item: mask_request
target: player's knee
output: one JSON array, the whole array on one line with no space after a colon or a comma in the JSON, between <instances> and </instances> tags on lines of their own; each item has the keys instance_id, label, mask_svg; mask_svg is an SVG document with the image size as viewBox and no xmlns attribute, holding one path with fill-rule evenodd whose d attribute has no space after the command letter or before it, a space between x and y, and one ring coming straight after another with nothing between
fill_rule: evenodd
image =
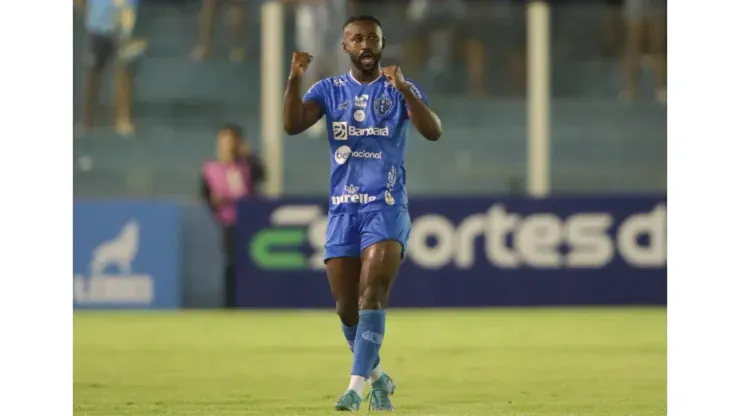
<instances>
[{"instance_id":1,"label":"player's knee","mask_svg":"<svg viewBox=\"0 0 740 416\"><path fill-rule=\"evenodd\" d=\"M350 302L341 300L336 302L336 312L340 319L343 324L347 326L353 326L359 322L359 306L356 301Z\"/></svg>"},{"instance_id":2,"label":"player's knee","mask_svg":"<svg viewBox=\"0 0 740 416\"><path fill-rule=\"evenodd\" d=\"M368 285L362 294L360 305L360 309L384 309L388 306L389 286L382 281L375 284Z\"/></svg>"}]
</instances>

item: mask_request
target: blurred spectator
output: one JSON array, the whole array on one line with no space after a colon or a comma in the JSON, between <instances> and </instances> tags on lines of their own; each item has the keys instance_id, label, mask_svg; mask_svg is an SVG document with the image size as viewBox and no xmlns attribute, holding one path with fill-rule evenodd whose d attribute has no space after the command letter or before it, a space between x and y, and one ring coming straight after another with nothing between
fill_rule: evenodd
<instances>
[{"instance_id":1,"label":"blurred spectator","mask_svg":"<svg viewBox=\"0 0 740 416\"><path fill-rule=\"evenodd\" d=\"M526 91L527 73L527 13L526 2L515 0L497 0L490 2L486 1L478 2L478 4L484 4L488 7L493 7L493 13L494 23L498 37L480 37L484 39L494 39L502 44L505 54L504 58L509 78L507 93L519 97L523 97ZM485 14L482 10L479 14Z\"/></svg>"},{"instance_id":2,"label":"blurred spectator","mask_svg":"<svg viewBox=\"0 0 740 416\"><path fill-rule=\"evenodd\" d=\"M251 154L248 144L244 141L241 126L230 124L221 128L217 137L217 160L204 162L203 166L201 190L201 196L208 205L222 229L222 249L225 256L226 264L224 272L225 290L225 307L232 307L236 306L235 295L236 291L235 258L235 238L236 204L238 200L255 195L256 190L265 178L263 165L259 158Z\"/></svg>"},{"instance_id":3,"label":"blurred spectator","mask_svg":"<svg viewBox=\"0 0 740 416\"><path fill-rule=\"evenodd\" d=\"M624 4L624 0L604 0L605 6L602 18L602 40L601 48L602 58L614 58L619 56L622 46L621 38L623 40L624 16L623 10Z\"/></svg>"},{"instance_id":4,"label":"blurred spectator","mask_svg":"<svg viewBox=\"0 0 740 416\"><path fill-rule=\"evenodd\" d=\"M285 3L295 5L295 14L296 34L295 45L298 50L310 53L314 58L303 78L302 86L305 91L319 80L326 77L332 76L349 69L346 64L348 60L341 46L343 32L341 27L349 16L349 9L356 7L354 0L283 0ZM307 132L311 137L318 138L323 136L325 132L324 123L316 123Z\"/></svg>"},{"instance_id":5,"label":"blurred spectator","mask_svg":"<svg viewBox=\"0 0 740 416\"><path fill-rule=\"evenodd\" d=\"M666 103L666 0L625 0L624 9L626 24L626 42L623 66L624 86L621 94L624 99L633 99L637 92L637 77L642 63L643 51L646 52L646 62L652 67L653 75L653 83L656 101Z\"/></svg>"},{"instance_id":6,"label":"blurred spectator","mask_svg":"<svg viewBox=\"0 0 740 416\"><path fill-rule=\"evenodd\" d=\"M461 0L411 0L408 5L407 14L408 19L414 24L413 33L404 47L404 69L413 77L418 77L422 83L431 85L446 81L443 77L451 73L450 68L454 61L455 42L462 35L464 45L463 49L468 75L468 90L471 95L480 95L484 93L485 51L483 42L470 34L468 30L462 30L468 10L466 3Z\"/></svg>"},{"instance_id":7,"label":"blurred spectator","mask_svg":"<svg viewBox=\"0 0 740 416\"><path fill-rule=\"evenodd\" d=\"M134 131L131 114L131 97L133 86L132 62L142 54L146 46L143 40L134 39L132 35L135 25L139 0L75 0L75 4L84 16L89 45L84 82L84 103L82 127L86 131L93 127L101 86L102 71L112 62L114 66L114 125L117 132L122 135L131 135Z\"/></svg>"},{"instance_id":8,"label":"blurred spectator","mask_svg":"<svg viewBox=\"0 0 740 416\"><path fill-rule=\"evenodd\" d=\"M341 67L346 66L346 59L341 48L342 36L342 26L348 17L348 6L349 0L285 0L290 3L296 4L295 14L296 30L296 37L295 42L298 49L302 51L307 51L315 58L304 77L306 81L304 87L308 88L315 82L322 78L334 75L341 71Z\"/></svg>"},{"instance_id":9,"label":"blurred spectator","mask_svg":"<svg viewBox=\"0 0 740 416\"><path fill-rule=\"evenodd\" d=\"M247 7L246 0L203 0L203 4L198 16L196 45L191 55L192 59L201 60L211 56L214 27L216 16L218 9L228 3L228 13L230 41L230 60L233 62L240 62L244 60L246 56L245 39L245 31Z\"/></svg>"}]
</instances>

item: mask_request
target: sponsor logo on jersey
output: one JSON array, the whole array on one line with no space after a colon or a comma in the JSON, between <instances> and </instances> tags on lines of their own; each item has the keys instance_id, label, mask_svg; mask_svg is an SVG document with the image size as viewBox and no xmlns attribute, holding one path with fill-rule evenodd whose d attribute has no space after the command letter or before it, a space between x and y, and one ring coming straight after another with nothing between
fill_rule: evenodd
<instances>
[{"instance_id":1,"label":"sponsor logo on jersey","mask_svg":"<svg viewBox=\"0 0 740 416\"><path fill-rule=\"evenodd\" d=\"M377 197L364 193L358 193L359 187L350 184L345 186L344 189L345 193L341 195L331 197L332 205L347 204L366 204L375 201Z\"/></svg>"},{"instance_id":2,"label":"sponsor logo on jersey","mask_svg":"<svg viewBox=\"0 0 740 416\"><path fill-rule=\"evenodd\" d=\"M373 108L378 116L383 117L389 113L393 106L393 102L390 98L386 97L382 97L375 100L373 104Z\"/></svg>"},{"instance_id":3,"label":"sponsor logo on jersey","mask_svg":"<svg viewBox=\"0 0 740 416\"><path fill-rule=\"evenodd\" d=\"M350 104L349 100L346 100L338 105L338 110L342 111L346 111L349 108Z\"/></svg>"},{"instance_id":4,"label":"sponsor logo on jersey","mask_svg":"<svg viewBox=\"0 0 740 416\"><path fill-rule=\"evenodd\" d=\"M354 151L348 146L345 145L340 147L335 151L334 156L336 163L341 165L347 162L351 156L353 158L364 159L382 159L382 152L370 152L361 150L357 151Z\"/></svg>"},{"instance_id":5,"label":"sponsor logo on jersey","mask_svg":"<svg viewBox=\"0 0 740 416\"><path fill-rule=\"evenodd\" d=\"M396 183L396 168L395 166L391 166L387 176L387 182L386 187L388 191L393 191Z\"/></svg>"},{"instance_id":6,"label":"sponsor logo on jersey","mask_svg":"<svg viewBox=\"0 0 740 416\"><path fill-rule=\"evenodd\" d=\"M392 194L393 189L394 190L396 182L396 166L392 166L388 173L386 186L386 190L384 195L386 204L391 206L395 204L395 200Z\"/></svg>"},{"instance_id":7,"label":"sponsor logo on jersey","mask_svg":"<svg viewBox=\"0 0 740 416\"><path fill-rule=\"evenodd\" d=\"M381 128L377 127L359 128L353 126L349 126L348 131L349 136L382 136L386 137L390 135L389 129L387 126Z\"/></svg>"},{"instance_id":8,"label":"sponsor logo on jersey","mask_svg":"<svg viewBox=\"0 0 740 416\"><path fill-rule=\"evenodd\" d=\"M346 85L346 81L345 81L338 77L333 77L332 80L333 86L337 87L341 87L345 85Z\"/></svg>"},{"instance_id":9,"label":"sponsor logo on jersey","mask_svg":"<svg viewBox=\"0 0 740 416\"><path fill-rule=\"evenodd\" d=\"M369 100L369 96L368 94L365 94L355 97L354 104L355 108L362 109L366 108Z\"/></svg>"},{"instance_id":10,"label":"sponsor logo on jersey","mask_svg":"<svg viewBox=\"0 0 740 416\"><path fill-rule=\"evenodd\" d=\"M333 136L335 140L348 140L348 126L347 122L333 122L332 124Z\"/></svg>"},{"instance_id":11,"label":"sponsor logo on jersey","mask_svg":"<svg viewBox=\"0 0 740 416\"><path fill-rule=\"evenodd\" d=\"M385 200L386 204L391 206L394 205L395 205L395 200L390 191L385 191Z\"/></svg>"},{"instance_id":12,"label":"sponsor logo on jersey","mask_svg":"<svg viewBox=\"0 0 740 416\"><path fill-rule=\"evenodd\" d=\"M332 125L333 136L335 140L346 140L350 137L377 136L387 137L390 136L390 132L389 127L374 127L360 128L349 125L347 121L334 121Z\"/></svg>"},{"instance_id":13,"label":"sponsor logo on jersey","mask_svg":"<svg viewBox=\"0 0 740 416\"><path fill-rule=\"evenodd\" d=\"M356 110L354 114L354 119L358 122L362 122L364 121L366 116L364 111L362 110Z\"/></svg>"}]
</instances>

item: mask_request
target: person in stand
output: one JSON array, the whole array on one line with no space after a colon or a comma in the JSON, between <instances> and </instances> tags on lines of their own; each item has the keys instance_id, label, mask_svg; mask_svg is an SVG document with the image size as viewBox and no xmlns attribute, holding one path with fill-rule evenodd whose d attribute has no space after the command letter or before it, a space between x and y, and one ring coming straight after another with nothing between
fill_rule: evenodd
<instances>
[{"instance_id":1,"label":"person in stand","mask_svg":"<svg viewBox=\"0 0 740 416\"><path fill-rule=\"evenodd\" d=\"M202 172L201 195L210 208L215 218L222 230L222 247L225 257L225 268L224 272L225 294L224 307L231 308L236 306L235 237L236 205L239 200L253 196L265 178L263 165L258 157L251 154L248 145L244 140L241 127L232 123L220 128L217 138L217 160L206 161L203 165Z\"/></svg>"},{"instance_id":2,"label":"person in stand","mask_svg":"<svg viewBox=\"0 0 740 416\"><path fill-rule=\"evenodd\" d=\"M304 76L306 80L304 86L308 87L321 79L341 70L346 64L345 57L341 49L341 36L333 28L343 23L348 16L348 10L353 10L358 7L356 0L282 0L286 4L295 6L295 45L299 50L310 51L312 55L316 57L318 62L309 68ZM310 138L318 139L326 136L326 126L322 123L315 123L307 132Z\"/></svg>"},{"instance_id":3,"label":"person in stand","mask_svg":"<svg viewBox=\"0 0 740 416\"><path fill-rule=\"evenodd\" d=\"M104 70L110 66L114 66L114 126L117 133L123 136L131 136L135 130L131 114L131 108L135 63L146 50L146 42L133 36L140 0L75 0L74 5L84 16L89 45L84 80L84 106L81 127L83 133L92 129L95 121L95 113L99 106L98 99L101 88L101 80Z\"/></svg>"},{"instance_id":4,"label":"person in stand","mask_svg":"<svg viewBox=\"0 0 740 416\"><path fill-rule=\"evenodd\" d=\"M230 49L229 58L234 64L243 61L246 57L245 37L247 10L247 4L246 0L203 0L202 7L198 15L196 45L191 54L191 58L195 60L202 60L210 57L212 51L213 35L217 12L225 6L228 10Z\"/></svg>"},{"instance_id":5,"label":"person in stand","mask_svg":"<svg viewBox=\"0 0 740 416\"><path fill-rule=\"evenodd\" d=\"M624 0L624 14L626 25L626 41L622 69L624 82L623 89L620 95L623 99L632 100L636 98L638 79L644 56L646 63L652 67L653 84L655 100L665 105L667 99L666 58L666 0Z\"/></svg>"}]
</instances>

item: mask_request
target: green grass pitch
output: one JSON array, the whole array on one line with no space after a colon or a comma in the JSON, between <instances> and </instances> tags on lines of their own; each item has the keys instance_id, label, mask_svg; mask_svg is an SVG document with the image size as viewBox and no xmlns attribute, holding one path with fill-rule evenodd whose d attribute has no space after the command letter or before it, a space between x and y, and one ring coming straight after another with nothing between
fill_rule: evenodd
<instances>
[{"instance_id":1,"label":"green grass pitch","mask_svg":"<svg viewBox=\"0 0 740 416\"><path fill-rule=\"evenodd\" d=\"M383 365L399 386L393 401L398 415L441 416L465 415L498 416L639 416L666 415L666 308L586 308L574 309L389 310L386 337L381 353ZM231 312L182 311L165 313L77 312L74 317L74 414L78 416L119 416L335 415L333 402L347 387L351 356L335 315L329 311Z\"/></svg>"}]
</instances>

